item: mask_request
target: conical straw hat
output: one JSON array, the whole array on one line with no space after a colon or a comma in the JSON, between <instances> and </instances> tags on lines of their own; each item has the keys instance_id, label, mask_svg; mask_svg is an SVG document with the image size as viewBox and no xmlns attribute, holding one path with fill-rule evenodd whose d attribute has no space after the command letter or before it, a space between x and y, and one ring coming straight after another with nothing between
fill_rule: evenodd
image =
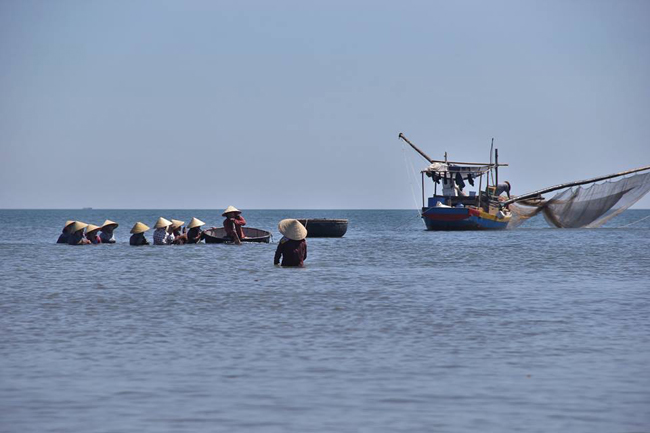
<instances>
[{"instance_id":1,"label":"conical straw hat","mask_svg":"<svg viewBox=\"0 0 650 433\"><path fill-rule=\"evenodd\" d=\"M286 237L292 240L298 241L306 238L308 231L298 220L294 219L285 219L279 222L278 228L281 233Z\"/></svg>"},{"instance_id":2,"label":"conical straw hat","mask_svg":"<svg viewBox=\"0 0 650 433\"><path fill-rule=\"evenodd\" d=\"M235 212L240 213L242 212L233 206L228 206L224 212L223 211L222 216L227 216L225 215L231 212Z\"/></svg>"},{"instance_id":3,"label":"conical straw hat","mask_svg":"<svg viewBox=\"0 0 650 433\"><path fill-rule=\"evenodd\" d=\"M188 225L187 227L190 229L192 228L199 227L204 225L206 224L202 221L196 218L192 218L192 219Z\"/></svg>"},{"instance_id":4,"label":"conical straw hat","mask_svg":"<svg viewBox=\"0 0 650 433\"><path fill-rule=\"evenodd\" d=\"M68 220L67 222L66 220L66 224L65 222L64 228L66 228L71 225L74 224L75 221L73 220Z\"/></svg>"},{"instance_id":5,"label":"conical straw hat","mask_svg":"<svg viewBox=\"0 0 650 433\"><path fill-rule=\"evenodd\" d=\"M82 230L88 226L88 224L82 222L76 221L75 221L72 226L70 231L71 233L75 233L80 230Z\"/></svg>"},{"instance_id":6,"label":"conical straw hat","mask_svg":"<svg viewBox=\"0 0 650 433\"><path fill-rule=\"evenodd\" d=\"M151 228L141 222L137 222L133 227L130 232L130 233L135 234L143 233L150 229Z\"/></svg>"},{"instance_id":7,"label":"conical straw hat","mask_svg":"<svg viewBox=\"0 0 650 433\"><path fill-rule=\"evenodd\" d=\"M114 225L116 229L119 225L119 224L113 221L107 219L102 225L101 228L103 229L105 227L113 225Z\"/></svg>"},{"instance_id":8,"label":"conical straw hat","mask_svg":"<svg viewBox=\"0 0 650 433\"><path fill-rule=\"evenodd\" d=\"M184 225L185 223L186 222L179 220L173 219L171 220L172 224L172 228L175 229L177 229Z\"/></svg>"},{"instance_id":9,"label":"conical straw hat","mask_svg":"<svg viewBox=\"0 0 650 433\"><path fill-rule=\"evenodd\" d=\"M159 228L165 228L173 224L172 223L172 222L162 217L160 217L154 226L154 228L158 229Z\"/></svg>"},{"instance_id":10,"label":"conical straw hat","mask_svg":"<svg viewBox=\"0 0 650 433\"><path fill-rule=\"evenodd\" d=\"M87 234L92 232L95 231L99 230L101 227L96 225L90 224L86 227L86 232Z\"/></svg>"}]
</instances>

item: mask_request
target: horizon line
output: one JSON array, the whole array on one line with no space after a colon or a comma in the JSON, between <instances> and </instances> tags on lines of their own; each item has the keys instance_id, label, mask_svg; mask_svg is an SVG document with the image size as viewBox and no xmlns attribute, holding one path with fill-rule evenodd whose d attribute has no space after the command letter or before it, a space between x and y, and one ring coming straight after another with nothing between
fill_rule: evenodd
<instances>
[{"instance_id":1,"label":"horizon line","mask_svg":"<svg viewBox=\"0 0 650 433\"><path fill-rule=\"evenodd\" d=\"M27 210L48 210L87 211L102 210L115 211L148 210L185 210L208 211L221 211L220 209L214 208L0 208L0 211ZM244 211L293 211L297 210L302 211L376 211L399 210L419 210L422 208L416 208L245 208ZM650 210L650 208L642 208L632 209L634 208L625 210Z\"/></svg>"},{"instance_id":2,"label":"horizon line","mask_svg":"<svg viewBox=\"0 0 650 433\"><path fill-rule=\"evenodd\" d=\"M221 211L220 208L0 208L0 210L70 210L74 211L83 210L198 210L217 211ZM324 211L329 210L419 210L412 208L245 208L245 210L320 210Z\"/></svg>"}]
</instances>

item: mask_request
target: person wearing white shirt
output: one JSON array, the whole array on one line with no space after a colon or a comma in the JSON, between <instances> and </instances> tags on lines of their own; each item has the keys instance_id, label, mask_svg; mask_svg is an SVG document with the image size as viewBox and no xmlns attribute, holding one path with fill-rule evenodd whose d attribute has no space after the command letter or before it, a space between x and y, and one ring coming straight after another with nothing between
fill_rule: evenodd
<instances>
[{"instance_id":1,"label":"person wearing white shirt","mask_svg":"<svg viewBox=\"0 0 650 433\"><path fill-rule=\"evenodd\" d=\"M119 225L119 224L113 221L109 220L105 220L101 227L101 231L99 235L101 243L116 243L115 238L113 232Z\"/></svg>"},{"instance_id":2,"label":"person wearing white shirt","mask_svg":"<svg viewBox=\"0 0 650 433\"><path fill-rule=\"evenodd\" d=\"M154 227L155 229L153 236L153 245L171 245L174 240L174 235L170 232L169 228L172 224L172 222L162 217L160 217Z\"/></svg>"}]
</instances>

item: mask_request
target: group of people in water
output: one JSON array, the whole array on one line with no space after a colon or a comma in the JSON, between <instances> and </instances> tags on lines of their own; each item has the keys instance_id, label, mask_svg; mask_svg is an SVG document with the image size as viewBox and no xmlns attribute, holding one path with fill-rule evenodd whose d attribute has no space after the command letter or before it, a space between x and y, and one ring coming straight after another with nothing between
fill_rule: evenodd
<instances>
[{"instance_id":1,"label":"group of people in water","mask_svg":"<svg viewBox=\"0 0 650 433\"><path fill-rule=\"evenodd\" d=\"M284 235L278 244L273 264L280 264L280 258L282 266L302 266L307 256L307 247L305 239L307 235L307 229L298 221L294 219L286 219L279 222L278 229ZM201 242L205 236L205 232L201 228L206 224L194 216L186 227L184 221L160 217L154 226L153 245L171 245L194 244ZM57 242L72 245L86 245L90 244L115 243L114 230L120 225L112 220L107 220L100 226L79 221L67 221ZM223 225L227 239L233 244L240 244L246 239L243 228L246 222L237 207L229 206L222 214L224 218ZM131 235L129 243L134 246L151 245L144 235L151 228L142 222L137 222L130 231Z\"/></svg>"}]
</instances>

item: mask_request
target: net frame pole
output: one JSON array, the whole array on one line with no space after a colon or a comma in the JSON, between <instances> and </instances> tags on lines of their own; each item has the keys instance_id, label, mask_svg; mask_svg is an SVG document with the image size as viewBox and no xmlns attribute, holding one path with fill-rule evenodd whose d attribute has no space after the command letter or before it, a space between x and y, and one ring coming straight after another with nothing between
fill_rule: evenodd
<instances>
[{"instance_id":1,"label":"net frame pole","mask_svg":"<svg viewBox=\"0 0 650 433\"><path fill-rule=\"evenodd\" d=\"M506 206L515 202L528 199L536 196L561 189L587 184L618 177L643 171L650 170L650 166L645 166L643 167L629 170L613 174L598 177L579 181L562 184L542 189L529 193L501 202L501 206Z\"/></svg>"}]
</instances>

